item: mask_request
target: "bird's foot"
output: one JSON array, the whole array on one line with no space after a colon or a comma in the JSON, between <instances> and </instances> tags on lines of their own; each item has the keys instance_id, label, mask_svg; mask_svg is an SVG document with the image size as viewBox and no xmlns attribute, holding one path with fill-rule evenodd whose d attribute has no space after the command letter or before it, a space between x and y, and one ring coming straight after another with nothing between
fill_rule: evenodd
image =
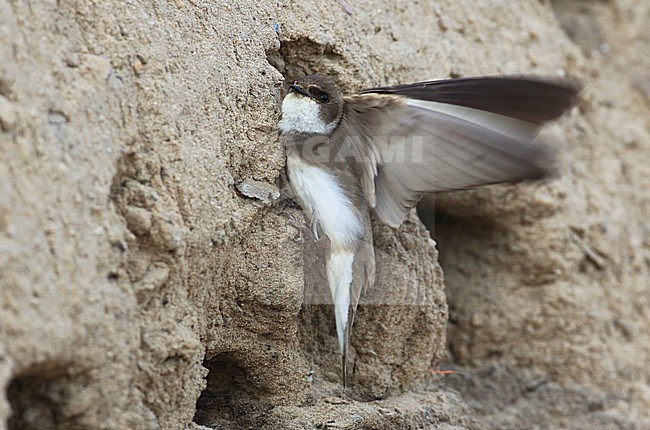
<instances>
[{"instance_id":1,"label":"bird's foot","mask_svg":"<svg viewBox=\"0 0 650 430\"><path fill-rule=\"evenodd\" d=\"M304 242L304 236L307 235L312 238L315 242L319 242L319 237L317 233L317 222L308 220L306 215L301 211L303 217L303 221L299 219L291 213L287 211L283 211L281 214L285 215L287 219L285 222L285 226L291 226L298 231L298 235L293 238L294 241L300 243Z\"/></svg>"}]
</instances>

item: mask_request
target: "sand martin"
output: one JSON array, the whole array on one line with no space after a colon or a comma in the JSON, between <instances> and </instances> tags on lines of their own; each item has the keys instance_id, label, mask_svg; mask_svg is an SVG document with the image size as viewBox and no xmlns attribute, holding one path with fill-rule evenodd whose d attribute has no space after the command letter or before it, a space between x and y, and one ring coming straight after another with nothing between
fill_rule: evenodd
<instances>
[{"instance_id":1,"label":"sand martin","mask_svg":"<svg viewBox=\"0 0 650 430\"><path fill-rule=\"evenodd\" d=\"M352 96L342 96L328 76L313 74L299 79L290 85L282 104L281 140L287 150L287 174L296 199L310 220L315 235L321 229L330 242L326 265L327 278L335 310L335 318L341 358L343 386L347 381L347 367L350 333L361 292L374 284L375 258L372 244L371 213L381 222L397 229L424 193L467 189L489 184L541 179L547 177L555 168L555 148L536 138L543 123L559 117L571 107L579 91L576 86L559 81L529 77L479 77L442 80L368 89Z\"/></svg>"}]
</instances>

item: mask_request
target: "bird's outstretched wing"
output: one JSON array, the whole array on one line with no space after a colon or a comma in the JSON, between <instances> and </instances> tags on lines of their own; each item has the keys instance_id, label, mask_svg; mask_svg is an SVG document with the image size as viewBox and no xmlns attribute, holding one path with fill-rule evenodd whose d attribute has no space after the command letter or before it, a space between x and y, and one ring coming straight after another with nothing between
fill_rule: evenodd
<instances>
[{"instance_id":1,"label":"bird's outstretched wing","mask_svg":"<svg viewBox=\"0 0 650 430\"><path fill-rule=\"evenodd\" d=\"M536 138L542 124L558 117L571 106L578 92L577 88L567 84L533 78L484 77L435 81L365 90L361 94L346 98L347 132L355 152L371 155L361 160L370 164L362 173L362 183L372 182L372 186L364 185L365 196L380 220L393 227L399 226L408 212L419 200L424 193L472 188L483 185L543 178L552 173L555 165L555 149Z\"/></svg>"},{"instance_id":2,"label":"bird's outstretched wing","mask_svg":"<svg viewBox=\"0 0 650 430\"><path fill-rule=\"evenodd\" d=\"M430 81L361 90L360 94L391 94L421 100L457 105L502 115L539 125L559 117L571 107L580 89L576 84L560 81L530 77L514 76L484 76Z\"/></svg>"}]
</instances>

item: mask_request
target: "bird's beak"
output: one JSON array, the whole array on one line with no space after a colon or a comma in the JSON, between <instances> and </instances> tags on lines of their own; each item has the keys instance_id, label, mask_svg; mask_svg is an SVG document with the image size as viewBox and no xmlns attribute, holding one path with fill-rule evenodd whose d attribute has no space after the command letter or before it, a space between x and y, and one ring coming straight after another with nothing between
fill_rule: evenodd
<instances>
[{"instance_id":1,"label":"bird's beak","mask_svg":"<svg viewBox=\"0 0 650 430\"><path fill-rule=\"evenodd\" d=\"M304 96L308 96L309 98L309 94L303 89L299 86L295 84L291 84L290 87L291 90L295 91L295 92Z\"/></svg>"}]
</instances>

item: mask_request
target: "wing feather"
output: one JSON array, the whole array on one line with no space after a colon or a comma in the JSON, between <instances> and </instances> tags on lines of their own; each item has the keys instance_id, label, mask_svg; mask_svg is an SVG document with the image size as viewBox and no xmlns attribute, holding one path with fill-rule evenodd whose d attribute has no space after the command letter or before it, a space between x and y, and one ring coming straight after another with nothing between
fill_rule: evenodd
<instances>
[{"instance_id":1,"label":"wing feather","mask_svg":"<svg viewBox=\"0 0 650 430\"><path fill-rule=\"evenodd\" d=\"M406 119L389 128L388 133L395 136L405 136L422 141L422 150L418 157L397 161L382 160L376 179L377 191L375 212L382 221L392 226L399 226L408 212L424 193L472 188L483 185L542 178L548 175L553 165L553 153L550 147L535 139L539 128L537 125L485 111L442 103L405 100ZM392 147L390 143L379 150L382 155L391 154L396 150Z\"/></svg>"},{"instance_id":2,"label":"wing feather","mask_svg":"<svg viewBox=\"0 0 650 430\"><path fill-rule=\"evenodd\" d=\"M399 116L404 104L404 98L394 96L370 94L366 95L356 95L345 98L345 105L344 116L336 132L340 134L333 139L343 142L341 152L344 156L352 156L354 161L353 166L360 180L362 188L367 204L373 209L376 205L376 178L378 174L378 167L381 163L382 157L378 142L381 137L381 130L399 121Z\"/></svg>"},{"instance_id":3,"label":"wing feather","mask_svg":"<svg viewBox=\"0 0 650 430\"><path fill-rule=\"evenodd\" d=\"M555 170L555 149L537 137L541 124L562 114L571 104L577 92L575 87L536 79L518 78L472 78L466 79L428 82L368 90L363 94L346 98L346 133L355 137L353 145L364 168L362 174L362 187L367 200L381 221L397 228L424 193L465 189L491 184L544 178ZM534 102L540 101L541 107Z\"/></svg>"},{"instance_id":4,"label":"wing feather","mask_svg":"<svg viewBox=\"0 0 650 430\"><path fill-rule=\"evenodd\" d=\"M557 118L572 106L580 89L575 83L541 78L521 76L489 76L487 77L470 77L455 79L437 80L400 85L374 88L363 90L361 94L370 93L379 93L399 95L415 99L453 104L491 112L519 119L536 124L540 124Z\"/></svg>"}]
</instances>

